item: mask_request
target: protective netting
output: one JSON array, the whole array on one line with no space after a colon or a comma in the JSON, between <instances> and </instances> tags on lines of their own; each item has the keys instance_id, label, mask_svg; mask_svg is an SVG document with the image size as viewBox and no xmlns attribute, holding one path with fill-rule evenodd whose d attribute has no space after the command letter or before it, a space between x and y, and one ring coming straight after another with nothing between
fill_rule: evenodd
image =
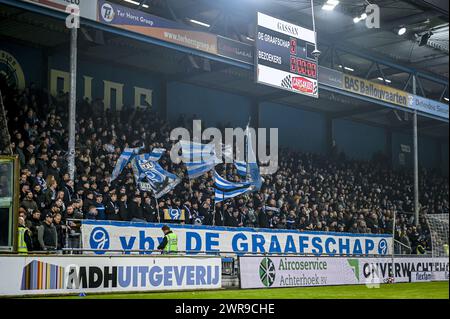
<instances>
[{"instance_id":1,"label":"protective netting","mask_svg":"<svg viewBox=\"0 0 450 319\"><path fill-rule=\"evenodd\" d=\"M432 249L432 253L433 257L449 257L449 214L427 214L425 216L429 227L431 239Z\"/></svg>"}]
</instances>

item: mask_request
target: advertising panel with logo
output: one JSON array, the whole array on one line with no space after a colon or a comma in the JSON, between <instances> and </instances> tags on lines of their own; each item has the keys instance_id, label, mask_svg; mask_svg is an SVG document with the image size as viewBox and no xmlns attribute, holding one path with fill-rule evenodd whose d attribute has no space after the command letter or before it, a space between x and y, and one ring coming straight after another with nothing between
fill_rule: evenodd
<instances>
[{"instance_id":1,"label":"advertising panel with logo","mask_svg":"<svg viewBox=\"0 0 450 319\"><path fill-rule=\"evenodd\" d=\"M178 235L178 250L194 254L201 252L215 252L244 254L249 253L298 254L325 255L332 256L341 254L346 255L383 255L390 254L392 237L384 235L332 233L320 232L304 232L285 230L264 230L248 228L237 228L202 226L180 225L172 224L171 228ZM85 249L94 250L96 254L103 254L105 250L124 251L140 251L140 254L151 254L163 239L163 234L161 230L162 224L84 220L82 226L82 244Z\"/></svg>"},{"instance_id":2,"label":"advertising panel with logo","mask_svg":"<svg viewBox=\"0 0 450 319\"><path fill-rule=\"evenodd\" d=\"M168 42L213 54L217 54L217 36L206 32L201 32L187 26L137 10L122 6L114 3L110 3L106 1L99 0L99 12L98 21L112 26Z\"/></svg>"},{"instance_id":3,"label":"advertising panel with logo","mask_svg":"<svg viewBox=\"0 0 450 319\"><path fill-rule=\"evenodd\" d=\"M221 289L221 259L216 257L130 257L122 256L118 257L76 256L66 257L0 257L0 296L11 296L45 294L101 293L110 292L139 292L164 290L215 289Z\"/></svg>"},{"instance_id":4,"label":"advertising panel with logo","mask_svg":"<svg viewBox=\"0 0 450 319\"><path fill-rule=\"evenodd\" d=\"M283 257L263 256L259 257L245 256L239 258L241 287L245 289L260 288L299 287L307 286L348 285L364 284L372 287L386 282L387 278L394 277L395 283L406 282L429 281L448 281L449 267L449 260L444 258L394 258L364 258L324 257L317 258L307 257Z\"/></svg>"},{"instance_id":5,"label":"advertising panel with logo","mask_svg":"<svg viewBox=\"0 0 450 319\"><path fill-rule=\"evenodd\" d=\"M402 106L408 109L409 105L409 93L384 85L372 82L368 80L352 76L347 74L343 74L343 89L347 91L368 97L385 102L396 105Z\"/></svg>"},{"instance_id":6,"label":"advertising panel with logo","mask_svg":"<svg viewBox=\"0 0 450 319\"><path fill-rule=\"evenodd\" d=\"M449 105L432 100L415 95L410 95L409 102L409 107L418 111L447 119L449 119Z\"/></svg>"},{"instance_id":7,"label":"advertising panel with logo","mask_svg":"<svg viewBox=\"0 0 450 319\"><path fill-rule=\"evenodd\" d=\"M313 54L316 41L314 32L296 25L269 16L258 12L257 35L255 40L256 46L255 63L257 72L256 77L257 84L259 83L294 92L318 98L318 68L316 60Z\"/></svg>"}]
</instances>

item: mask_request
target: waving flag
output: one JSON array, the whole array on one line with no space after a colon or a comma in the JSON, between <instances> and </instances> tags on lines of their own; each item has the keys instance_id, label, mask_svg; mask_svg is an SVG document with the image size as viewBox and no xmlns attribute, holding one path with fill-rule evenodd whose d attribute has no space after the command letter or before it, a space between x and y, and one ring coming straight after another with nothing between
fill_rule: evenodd
<instances>
[{"instance_id":1,"label":"waving flag","mask_svg":"<svg viewBox=\"0 0 450 319\"><path fill-rule=\"evenodd\" d=\"M140 160L151 161L155 162L159 161L159 160L166 151L166 149L162 148L157 148L153 149L151 153L150 153L139 155L136 157Z\"/></svg>"},{"instance_id":2,"label":"waving flag","mask_svg":"<svg viewBox=\"0 0 450 319\"><path fill-rule=\"evenodd\" d=\"M111 177L111 181L115 180L120 174L126 166L132 159L135 155L137 155L144 146L136 148L126 148L122 153L118 160L114 169Z\"/></svg>"},{"instance_id":3,"label":"waving flag","mask_svg":"<svg viewBox=\"0 0 450 319\"><path fill-rule=\"evenodd\" d=\"M133 170L135 175L136 181L142 191L152 191L156 198L160 198L169 192L173 189L180 183L181 179L177 176L165 170L156 162L149 160L134 158L132 164L133 162Z\"/></svg>"},{"instance_id":4,"label":"waving flag","mask_svg":"<svg viewBox=\"0 0 450 319\"><path fill-rule=\"evenodd\" d=\"M256 156L253 149L253 145L251 131L247 125L246 133L247 145L246 149L247 157L247 162L246 173L249 174L249 180L252 184L254 187L254 191L258 191L261 189L262 183L262 179L260 173L259 167L257 163Z\"/></svg>"},{"instance_id":5,"label":"waving flag","mask_svg":"<svg viewBox=\"0 0 450 319\"><path fill-rule=\"evenodd\" d=\"M234 164L237 170L238 175L243 178L245 178L247 182L251 183L254 187L254 191L260 191L262 184L262 180L256 158L256 156L253 149L253 145L251 131L247 125L246 133L245 142L246 140L245 153L246 161L235 161Z\"/></svg>"},{"instance_id":6,"label":"waving flag","mask_svg":"<svg viewBox=\"0 0 450 319\"><path fill-rule=\"evenodd\" d=\"M221 162L217 157L215 151L215 144L204 144L196 143L188 141L179 141L182 149L182 161L185 163L189 177L190 179L196 178L212 170L217 164Z\"/></svg>"},{"instance_id":7,"label":"waving flag","mask_svg":"<svg viewBox=\"0 0 450 319\"><path fill-rule=\"evenodd\" d=\"M234 183L227 180L222 177L215 171L214 173L215 191L215 201L216 203L224 201L246 193L252 190L253 186L252 183L244 182L246 183Z\"/></svg>"},{"instance_id":8,"label":"waving flag","mask_svg":"<svg viewBox=\"0 0 450 319\"><path fill-rule=\"evenodd\" d=\"M235 163L234 164L237 170L238 175L244 178L248 177L247 176L247 163L244 161L235 161Z\"/></svg>"}]
</instances>

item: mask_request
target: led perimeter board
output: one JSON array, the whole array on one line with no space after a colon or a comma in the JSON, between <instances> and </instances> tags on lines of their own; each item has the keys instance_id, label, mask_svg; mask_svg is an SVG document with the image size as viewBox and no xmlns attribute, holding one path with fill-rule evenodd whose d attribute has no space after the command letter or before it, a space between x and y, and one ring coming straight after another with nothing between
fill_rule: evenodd
<instances>
[{"instance_id":1,"label":"led perimeter board","mask_svg":"<svg viewBox=\"0 0 450 319\"><path fill-rule=\"evenodd\" d=\"M316 40L315 33L312 31L285 21L271 17L262 13L258 13L257 22L255 66L256 64L256 82L262 84L318 98L318 66L315 58L313 52L315 48Z\"/></svg>"}]
</instances>

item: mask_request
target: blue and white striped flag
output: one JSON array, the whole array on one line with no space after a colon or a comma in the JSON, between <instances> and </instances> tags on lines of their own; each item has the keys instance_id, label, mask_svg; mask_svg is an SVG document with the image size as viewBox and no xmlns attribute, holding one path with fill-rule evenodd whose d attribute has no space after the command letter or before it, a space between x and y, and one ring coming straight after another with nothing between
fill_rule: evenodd
<instances>
[{"instance_id":1,"label":"blue and white striped flag","mask_svg":"<svg viewBox=\"0 0 450 319\"><path fill-rule=\"evenodd\" d=\"M162 148L154 148L151 153L142 154L137 156L138 159L141 160L150 161L148 160L155 162L159 161L159 160L166 151L166 149Z\"/></svg>"},{"instance_id":2,"label":"blue and white striped flag","mask_svg":"<svg viewBox=\"0 0 450 319\"><path fill-rule=\"evenodd\" d=\"M179 141L182 149L182 161L185 163L190 180L196 178L212 170L218 164L222 162L217 157L215 151L215 144L203 144L187 141Z\"/></svg>"},{"instance_id":3,"label":"blue and white striped flag","mask_svg":"<svg viewBox=\"0 0 450 319\"><path fill-rule=\"evenodd\" d=\"M137 157L132 160L133 165L133 169L135 176L136 182L141 190L142 191L152 191L157 199L166 194L176 187L180 183L181 179L177 176L165 170L161 167L159 163L150 160L140 159Z\"/></svg>"},{"instance_id":4,"label":"blue and white striped flag","mask_svg":"<svg viewBox=\"0 0 450 319\"><path fill-rule=\"evenodd\" d=\"M253 141L250 129L248 125L246 130L247 146L247 163L246 172L249 176L249 180L254 187L254 191L258 191L261 189L263 180L260 174L259 166L258 166L255 153L253 149Z\"/></svg>"},{"instance_id":5,"label":"blue and white striped flag","mask_svg":"<svg viewBox=\"0 0 450 319\"><path fill-rule=\"evenodd\" d=\"M111 180L111 181L115 180L126 166L132 159L135 155L137 155L144 146L136 148L125 148L118 160L114 169L112 173Z\"/></svg>"},{"instance_id":6,"label":"blue and white striped flag","mask_svg":"<svg viewBox=\"0 0 450 319\"><path fill-rule=\"evenodd\" d=\"M234 164L237 170L238 175L244 178L248 177L247 176L247 163L244 161L235 161L235 163Z\"/></svg>"},{"instance_id":7,"label":"blue and white striped flag","mask_svg":"<svg viewBox=\"0 0 450 319\"><path fill-rule=\"evenodd\" d=\"M253 143L252 138L251 131L247 125L246 134L246 147L245 152L247 161L235 161L234 164L237 170L238 175L246 179L247 182L252 183L255 191L260 191L262 184L262 179L257 162L255 153L253 149Z\"/></svg>"},{"instance_id":8,"label":"blue and white striped flag","mask_svg":"<svg viewBox=\"0 0 450 319\"><path fill-rule=\"evenodd\" d=\"M222 177L215 171L214 173L215 189L215 202L217 203L233 198L237 196L242 195L252 190L253 186L252 183L236 183L230 182Z\"/></svg>"}]
</instances>

